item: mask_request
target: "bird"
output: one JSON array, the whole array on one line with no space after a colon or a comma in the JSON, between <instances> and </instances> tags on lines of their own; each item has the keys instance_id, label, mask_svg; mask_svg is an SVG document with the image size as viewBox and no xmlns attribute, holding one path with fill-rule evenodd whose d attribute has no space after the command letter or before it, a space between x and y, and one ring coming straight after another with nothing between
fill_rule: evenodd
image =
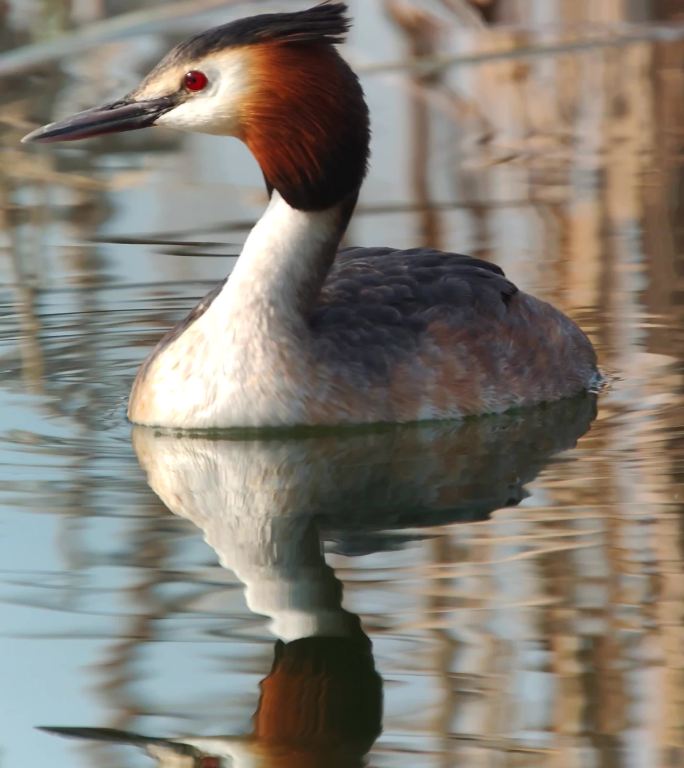
<instances>
[{"instance_id":1,"label":"bird","mask_svg":"<svg viewBox=\"0 0 684 768\"><path fill-rule=\"evenodd\" d=\"M474 257L427 248L340 247L369 165L370 115L359 79L337 49L352 26L346 2L326 2L301 11L262 14L236 20L190 37L173 48L126 97L39 128L23 138L24 143L67 141L155 126L239 138L261 167L269 197L267 208L247 237L233 271L157 344L139 369L129 397L128 416L132 423L179 430L347 425L453 419L542 404L596 388L601 378L593 345L579 327L559 310L517 288L497 265Z\"/></svg>"}]
</instances>

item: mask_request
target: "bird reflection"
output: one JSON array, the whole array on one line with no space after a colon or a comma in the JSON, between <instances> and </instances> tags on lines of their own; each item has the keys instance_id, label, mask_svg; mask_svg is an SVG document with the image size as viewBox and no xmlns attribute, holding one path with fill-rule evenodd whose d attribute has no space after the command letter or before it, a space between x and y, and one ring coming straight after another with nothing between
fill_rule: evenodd
<instances>
[{"instance_id":1,"label":"bird reflection","mask_svg":"<svg viewBox=\"0 0 684 768\"><path fill-rule=\"evenodd\" d=\"M277 640L271 672L262 680L259 703L253 719L253 733L248 736L188 737L165 739L106 728L66 728L52 727L43 729L64 736L140 747L163 768L345 768L361 768L365 756L380 732L382 708L382 682L375 669L369 640L359 631L358 636L340 637L313 636L286 643Z\"/></svg>"},{"instance_id":2,"label":"bird reflection","mask_svg":"<svg viewBox=\"0 0 684 768\"><path fill-rule=\"evenodd\" d=\"M244 585L246 602L251 611L267 617L276 640L271 671L263 680L251 735L239 736L159 738L110 729L84 728L48 728L61 735L139 746L165 768L243 768L358 768L381 730L382 682L374 667L371 644L358 617L342 606L342 587L324 558L322 541L330 541L339 551L375 551L396 542L390 538L403 528L406 535L420 536L419 527L484 519L497 508L518 503L525 496L524 484L534 478L555 453L571 447L589 426L595 414L595 396L586 396L516 413L455 422L322 432L182 436L135 426L132 441L150 486L172 512L189 520L199 527L223 566L232 570Z\"/></svg>"}]
</instances>

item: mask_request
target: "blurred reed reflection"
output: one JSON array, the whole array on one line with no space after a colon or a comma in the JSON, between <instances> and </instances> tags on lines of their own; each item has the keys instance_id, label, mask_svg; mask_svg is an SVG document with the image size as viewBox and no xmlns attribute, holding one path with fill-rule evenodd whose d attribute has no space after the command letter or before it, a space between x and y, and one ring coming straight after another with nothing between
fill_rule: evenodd
<instances>
[{"instance_id":1,"label":"blurred reed reflection","mask_svg":"<svg viewBox=\"0 0 684 768\"><path fill-rule=\"evenodd\" d=\"M451 521L480 520L492 509L517 501L552 452L575 439L565 419L552 414L526 442L521 418L462 425L461 436L421 430L271 441L182 441L168 474L204 461L217 468L231 456L229 477L249 476L252 486L233 499L214 492L218 513L175 506L170 477L168 505L200 526L225 563L241 571L250 604L285 634L285 670L300 669L338 643L356 649L359 674L373 686L366 641L308 635L312 626L355 627L360 614L385 681L384 732L373 748L374 764L525 768L680 767L684 750L684 439L684 30L681 0L356 0L351 3L356 24L346 54L360 72L372 106L375 137L371 170L348 244L434 245L484 256L502 265L521 287L553 301L580 321L599 348L602 366L619 374L601 398L600 416L575 451L547 467L523 505L497 513L486 525L428 527ZM242 732L243 716L256 710L256 680L268 673L262 626L235 596L230 573L210 566L181 519L170 519L133 469L123 405L135 368L148 349L231 266L216 257L233 253L263 203L262 178L230 142L152 131L29 154L17 142L31 127L124 91L178 38L252 11L307 4L298 0L229 3L129 1L0 2L0 505L3 517L1 596L4 632L38 634L34 645L22 637L0 661L22 690L41 668L41 695L8 710L0 728L2 765L129 765L107 746L78 749L32 732L34 722L104 723L125 732L170 733L190 733ZM260 583L249 563L259 549L224 509L288 509L263 527L262 540L285 538L298 546L273 545ZM377 726L366 712L367 725L346 732L357 760ZM212 757L175 745L165 759L178 761ZM290 578L295 611L273 607ZM339 584L321 556L320 541L346 590L343 610ZM224 525L242 546L221 552ZM229 671L205 661L215 650Z\"/></svg>"},{"instance_id":2,"label":"blurred reed reflection","mask_svg":"<svg viewBox=\"0 0 684 768\"><path fill-rule=\"evenodd\" d=\"M230 759L237 766L357 768L380 731L383 685L375 670L370 643L357 616L342 605L342 587L324 558L322 542L333 537L341 547L349 531L358 543L360 532L384 531L389 537L394 530L486 519L493 510L518 503L524 496L524 484L534 478L554 454L573 446L595 417L595 395L585 395L571 400L506 415L460 422L327 432L309 430L300 435L280 432L257 438L244 433L220 437L180 436L140 427L133 429L133 444L149 484L170 511L196 524L224 567L232 570L243 583L248 609L269 618L271 631L278 638L272 670L261 682L261 693L250 736L157 738L112 729L50 728L58 734L100 741L142 746L163 766L210 766L209 758ZM367 536L367 548L383 547L383 539Z\"/></svg>"}]
</instances>

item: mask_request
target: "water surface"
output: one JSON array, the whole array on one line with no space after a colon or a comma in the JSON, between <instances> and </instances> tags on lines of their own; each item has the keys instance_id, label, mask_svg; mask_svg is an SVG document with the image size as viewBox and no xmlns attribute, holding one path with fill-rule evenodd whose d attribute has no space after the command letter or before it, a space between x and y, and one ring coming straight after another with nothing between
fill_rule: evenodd
<instances>
[{"instance_id":1,"label":"water surface","mask_svg":"<svg viewBox=\"0 0 684 768\"><path fill-rule=\"evenodd\" d=\"M388 19L379 3L351 3L358 22L345 52L360 70L374 116L373 165L346 242L410 247L427 244L490 258L523 288L555 303L582 324L595 344L611 383L600 395L500 417L447 424L215 440L174 438L128 425L124 406L135 369L159 336L228 271L265 199L258 168L237 141L153 130L60 147L26 149L17 140L35 125L125 92L181 34L232 18L264 3L240 3L188 17L130 2L121 4L18 4L0 9L0 122L0 680L0 766L135 766L148 764L146 748L161 765L340 766L609 766L673 768L684 763L684 365L684 101L684 30L674 2L651 18L636 2L584 13L582 3L505 19L511 26L471 26L436 3L422 5L451 22L441 38ZM36 726L106 729L65 740ZM411 51L428 52L437 66L417 71L405 66ZM113 33L97 14L141 12L155 17L121 16Z\"/></svg>"}]
</instances>

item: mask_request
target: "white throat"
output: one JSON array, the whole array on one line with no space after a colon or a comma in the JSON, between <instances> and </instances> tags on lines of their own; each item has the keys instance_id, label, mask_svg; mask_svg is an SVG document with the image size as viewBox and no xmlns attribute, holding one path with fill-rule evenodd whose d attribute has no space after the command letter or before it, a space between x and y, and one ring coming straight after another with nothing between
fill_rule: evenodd
<instances>
[{"instance_id":1,"label":"white throat","mask_svg":"<svg viewBox=\"0 0 684 768\"><path fill-rule=\"evenodd\" d=\"M275 190L268 207L247 238L237 263L219 299L225 308L233 317L238 318L246 311L250 313L252 322L258 322L260 318L252 313L266 313L260 319L275 318L288 327L295 327L314 301L335 254L341 235L341 213L337 207L321 211L303 211L292 208Z\"/></svg>"},{"instance_id":2,"label":"white throat","mask_svg":"<svg viewBox=\"0 0 684 768\"><path fill-rule=\"evenodd\" d=\"M321 211L302 211L293 208L275 191L269 206L250 233L228 281L204 312L190 323L173 340L159 348L134 389L128 414L136 423L184 428L293 425L305 421L305 403L314 393L306 388L316 386L307 372L313 369L307 314L313 305L334 257L344 227L344 211L337 207Z\"/></svg>"}]
</instances>

